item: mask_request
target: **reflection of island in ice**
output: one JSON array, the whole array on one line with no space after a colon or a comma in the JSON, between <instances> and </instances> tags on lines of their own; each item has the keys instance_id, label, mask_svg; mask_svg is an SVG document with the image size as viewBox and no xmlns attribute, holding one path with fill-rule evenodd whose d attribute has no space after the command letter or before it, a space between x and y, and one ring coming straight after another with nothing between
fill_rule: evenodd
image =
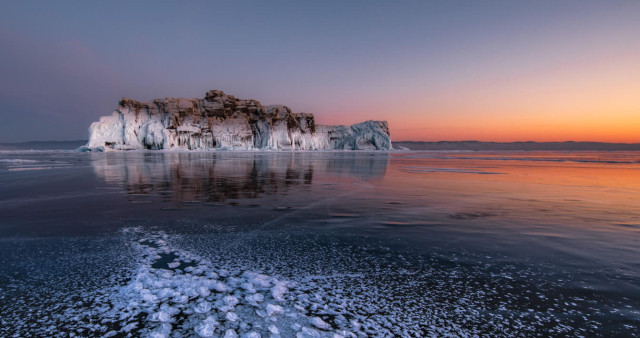
<instances>
[{"instance_id":1,"label":"reflection of island in ice","mask_svg":"<svg viewBox=\"0 0 640 338\"><path fill-rule=\"evenodd\" d=\"M366 180L384 177L390 156L385 153L372 154L368 153L305 153L301 152L285 153L262 153L256 152L238 153L234 152L204 153L166 153L118 153L98 154L93 158L92 165L96 175L111 184L123 186L129 194L143 194L160 195L164 201L185 201L218 202L230 199L257 198L263 194L282 194L294 187L307 190L316 176L346 176Z\"/></svg>"}]
</instances>

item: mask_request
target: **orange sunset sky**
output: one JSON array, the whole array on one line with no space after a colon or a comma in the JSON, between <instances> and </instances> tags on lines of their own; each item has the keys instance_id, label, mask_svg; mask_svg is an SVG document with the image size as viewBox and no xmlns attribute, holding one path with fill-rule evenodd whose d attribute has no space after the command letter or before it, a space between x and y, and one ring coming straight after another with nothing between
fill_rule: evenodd
<instances>
[{"instance_id":1,"label":"orange sunset sky","mask_svg":"<svg viewBox=\"0 0 640 338\"><path fill-rule=\"evenodd\" d=\"M0 6L0 119L0 142L86 139L89 124L114 110L122 96L142 100L167 97L203 97L205 92L215 88L240 98L256 98L264 104L285 104L297 112L314 113L319 124L351 124L371 119L388 120L393 140L433 141L448 140L513 141L567 141L640 142L640 1L548 1L514 2L502 1L438 2L420 1L286 2L266 3L169 3L159 6L128 2L126 11L106 3L77 3L70 7L48 2L8 2ZM227 13L212 20L209 13Z\"/></svg>"}]
</instances>

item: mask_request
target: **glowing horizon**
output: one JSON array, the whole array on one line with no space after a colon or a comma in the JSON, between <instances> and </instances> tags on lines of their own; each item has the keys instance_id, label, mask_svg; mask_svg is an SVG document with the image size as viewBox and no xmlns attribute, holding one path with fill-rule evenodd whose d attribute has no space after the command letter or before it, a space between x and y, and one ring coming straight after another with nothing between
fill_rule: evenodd
<instances>
[{"instance_id":1,"label":"glowing horizon","mask_svg":"<svg viewBox=\"0 0 640 338\"><path fill-rule=\"evenodd\" d=\"M0 4L0 72L6 76L0 77L0 143L34 140L65 140L86 138L89 124L114 110L121 96L144 100L162 97L202 97L207 90L218 89L237 97L256 99L265 104L285 104L297 112L314 113L319 124L350 124L368 120L388 120L393 141L443 141L470 140L504 142L517 141L581 141L639 143L640 134L640 2L588 2L582 1L511 3L496 1L453 3L406 2L403 6L387 2L347 3L340 2L268 4L261 2L189 4L121 3L116 2L76 4L37 2L9 2ZM211 20L211 13L230 13Z\"/></svg>"}]
</instances>

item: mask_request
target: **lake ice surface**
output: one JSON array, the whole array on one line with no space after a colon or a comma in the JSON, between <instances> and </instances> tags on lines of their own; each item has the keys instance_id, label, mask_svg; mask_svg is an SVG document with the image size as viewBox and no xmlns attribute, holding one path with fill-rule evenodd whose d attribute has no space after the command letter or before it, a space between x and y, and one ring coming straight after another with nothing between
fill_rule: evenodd
<instances>
[{"instance_id":1,"label":"lake ice surface","mask_svg":"<svg viewBox=\"0 0 640 338\"><path fill-rule=\"evenodd\" d=\"M640 335L640 169L638 152L393 152L389 153L343 152L92 153L0 151L0 336L247 336L320 336L324 337L453 335L528 336Z\"/></svg>"}]
</instances>

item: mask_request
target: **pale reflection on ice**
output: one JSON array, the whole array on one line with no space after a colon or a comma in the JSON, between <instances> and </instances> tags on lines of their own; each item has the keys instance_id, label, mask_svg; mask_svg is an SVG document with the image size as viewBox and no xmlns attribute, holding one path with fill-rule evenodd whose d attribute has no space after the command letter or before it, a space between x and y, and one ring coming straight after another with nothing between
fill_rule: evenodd
<instances>
[{"instance_id":1,"label":"pale reflection on ice","mask_svg":"<svg viewBox=\"0 0 640 338\"><path fill-rule=\"evenodd\" d=\"M389 159L388 153L368 154L336 153L273 152L269 153L251 152L238 153L230 152L208 153L181 153L117 153L99 154L91 163L96 175L111 184L121 185L131 194L161 194L166 200L187 201L224 201L228 199L255 198L265 193L269 194L284 193L294 186L299 189L310 186L315 175L346 175L366 180L384 177Z\"/></svg>"}]
</instances>

